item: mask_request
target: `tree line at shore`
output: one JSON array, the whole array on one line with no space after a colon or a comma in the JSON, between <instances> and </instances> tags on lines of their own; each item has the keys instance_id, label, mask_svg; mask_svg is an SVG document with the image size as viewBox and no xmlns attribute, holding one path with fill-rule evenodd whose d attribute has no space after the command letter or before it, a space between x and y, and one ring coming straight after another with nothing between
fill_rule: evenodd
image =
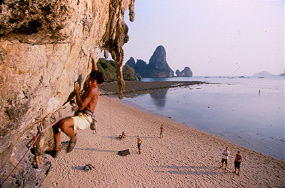
<instances>
[{"instance_id":1,"label":"tree line at shore","mask_svg":"<svg viewBox=\"0 0 285 188\"><path fill-rule=\"evenodd\" d=\"M103 73L105 81L117 81L116 62L112 60L107 60L103 58L99 58L97 65L99 71ZM126 80L134 80L139 79L140 81L140 76L138 79L135 75L135 72L133 68L132 69L129 65L125 65L124 67L123 65L123 79Z\"/></svg>"}]
</instances>

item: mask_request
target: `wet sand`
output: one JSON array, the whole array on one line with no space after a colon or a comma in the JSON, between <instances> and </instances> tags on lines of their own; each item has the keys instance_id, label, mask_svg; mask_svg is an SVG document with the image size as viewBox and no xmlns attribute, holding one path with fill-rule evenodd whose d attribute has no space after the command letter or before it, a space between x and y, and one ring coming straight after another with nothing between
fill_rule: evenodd
<instances>
[{"instance_id":1,"label":"wet sand","mask_svg":"<svg viewBox=\"0 0 285 188\"><path fill-rule=\"evenodd\" d=\"M242 147L227 141L195 129L174 122L170 119L156 116L139 110L121 103L117 99L100 96L98 104L95 111L97 121L98 132L94 135L90 129L77 131L78 141L74 150L67 155L63 150L56 159L52 159L53 167L50 173L43 183L41 187L285 187L285 162ZM243 159L240 176L233 174L234 166L234 157L237 151L241 151ZM228 170L220 168L222 155L222 151L227 145L231 154L228 161ZM139 134L142 140L142 153L138 154L136 138ZM117 155L117 152L125 149L130 149L130 155L124 156ZM94 165L95 169L88 171L83 170L84 166L89 163ZM160 139L159 136L161 123L165 128L164 138ZM126 133L127 137L121 141L117 138L123 130ZM62 133L62 141L68 140L66 136Z\"/></svg>"}]
</instances>

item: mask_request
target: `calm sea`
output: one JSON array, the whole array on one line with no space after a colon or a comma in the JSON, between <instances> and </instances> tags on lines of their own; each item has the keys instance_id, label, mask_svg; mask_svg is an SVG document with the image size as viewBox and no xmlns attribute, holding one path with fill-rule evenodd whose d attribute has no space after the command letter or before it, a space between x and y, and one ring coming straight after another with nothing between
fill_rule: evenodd
<instances>
[{"instance_id":1,"label":"calm sea","mask_svg":"<svg viewBox=\"0 0 285 188\"><path fill-rule=\"evenodd\" d=\"M154 93L146 94L133 97L125 96L123 102L141 109L161 116L170 117L175 121L195 128L227 140L245 147L274 157L285 161L285 146L284 123L284 77L278 76L273 77L261 78L216 77L202 77L180 78L153 79L147 78L143 79L144 82L153 81L204 81L212 84L207 84L173 88L160 90Z\"/></svg>"}]
</instances>

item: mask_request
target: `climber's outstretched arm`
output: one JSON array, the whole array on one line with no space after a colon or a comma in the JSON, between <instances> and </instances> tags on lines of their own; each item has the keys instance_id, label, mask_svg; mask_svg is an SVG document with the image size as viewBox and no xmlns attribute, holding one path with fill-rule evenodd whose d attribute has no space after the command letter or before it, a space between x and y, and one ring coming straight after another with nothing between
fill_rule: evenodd
<instances>
[{"instance_id":1,"label":"climber's outstretched arm","mask_svg":"<svg viewBox=\"0 0 285 188\"><path fill-rule=\"evenodd\" d=\"M98 71L97 62L95 62L95 58L93 53L91 51L90 55L92 64L92 71L95 71L93 70Z\"/></svg>"}]
</instances>

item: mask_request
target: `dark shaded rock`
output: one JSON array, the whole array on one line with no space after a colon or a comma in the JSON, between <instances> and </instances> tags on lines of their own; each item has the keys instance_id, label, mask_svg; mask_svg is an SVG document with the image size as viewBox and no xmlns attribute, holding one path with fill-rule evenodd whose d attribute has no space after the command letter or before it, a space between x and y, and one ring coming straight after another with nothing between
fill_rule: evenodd
<instances>
[{"instance_id":1,"label":"dark shaded rock","mask_svg":"<svg viewBox=\"0 0 285 188\"><path fill-rule=\"evenodd\" d=\"M145 61L138 59L136 63L133 57L132 57L125 63L134 69L135 71L137 76L140 76L145 78L148 77L156 78L163 77L172 77L174 74L173 70L171 69L167 63L166 58L166 52L164 47L160 45L160 46L157 47L154 53L150 59L149 63L148 65Z\"/></svg>"},{"instance_id":2,"label":"dark shaded rock","mask_svg":"<svg viewBox=\"0 0 285 188\"><path fill-rule=\"evenodd\" d=\"M67 2L54 0L50 1L44 0L34 0L32 4L30 1L16 0L6 0L1 3L0 26L0 37L10 40L18 40L26 43L39 44L62 41L69 38L70 36L60 32L59 31L64 28L66 24L69 24L72 12L68 11L70 6ZM86 20L86 25L91 25L91 20Z\"/></svg>"},{"instance_id":3,"label":"dark shaded rock","mask_svg":"<svg viewBox=\"0 0 285 188\"><path fill-rule=\"evenodd\" d=\"M172 77L173 75L173 71L168 65L166 59L166 52L164 47L160 45L160 46L157 47L154 53L150 59L148 66L149 71L150 69L149 76L150 77L156 78L159 77Z\"/></svg>"},{"instance_id":4,"label":"dark shaded rock","mask_svg":"<svg viewBox=\"0 0 285 188\"><path fill-rule=\"evenodd\" d=\"M176 73L177 77L180 77L181 73L178 69L177 69L175 73Z\"/></svg>"},{"instance_id":5,"label":"dark shaded rock","mask_svg":"<svg viewBox=\"0 0 285 188\"><path fill-rule=\"evenodd\" d=\"M133 57L131 57L126 63L126 65L128 65L134 69L137 77L139 76L143 77L147 77L149 76L149 72L147 63L145 61L138 59L136 63Z\"/></svg>"},{"instance_id":6,"label":"dark shaded rock","mask_svg":"<svg viewBox=\"0 0 285 188\"><path fill-rule=\"evenodd\" d=\"M131 68L135 69L135 67L136 63L134 58L132 56L126 63L127 66L128 64Z\"/></svg>"},{"instance_id":7,"label":"dark shaded rock","mask_svg":"<svg viewBox=\"0 0 285 188\"><path fill-rule=\"evenodd\" d=\"M148 66L146 62L142 60L138 59L135 67L136 74L137 72L140 76L141 74L141 77L148 77L149 73Z\"/></svg>"},{"instance_id":8,"label":"dark shaded rock","mask_svg":"<svg viewBox=\"0 0 285 188\"><path fill-rule=\"evenodd\" d=\"M176 70L176 73L177 77L192 77L193 74L190 68L189 67L185 67L184 70L181 71L181 72L178 70Z\"/></svg>"},{"instance_id":9,"label":"dark shaded rock","mask_svg":"<svg viewBox=\"0 0 285 188\"><path fill-rule=\"evenodd\" d=\"M1 183L3 182L6 177L3 176L3 174L7 174L11 172L16 165L22 158L28 150L27 154L20 164L16 169L14 174L6 180L7 181L3 184L3 188L7 187L11 188L15 187L40 187L42 182L48 174L52 168L52 164L50 160L46 154L41 157L41 161L40 168L38 169L33 168L33 167L35 163L35 157L28 149L25 145L30 140L29 139L25 140L14 150L15 154L15 158L10 160L12 160L13 165L6 163L6 165L0 170L1 176Z\"/></svg>"}]
</instances>

